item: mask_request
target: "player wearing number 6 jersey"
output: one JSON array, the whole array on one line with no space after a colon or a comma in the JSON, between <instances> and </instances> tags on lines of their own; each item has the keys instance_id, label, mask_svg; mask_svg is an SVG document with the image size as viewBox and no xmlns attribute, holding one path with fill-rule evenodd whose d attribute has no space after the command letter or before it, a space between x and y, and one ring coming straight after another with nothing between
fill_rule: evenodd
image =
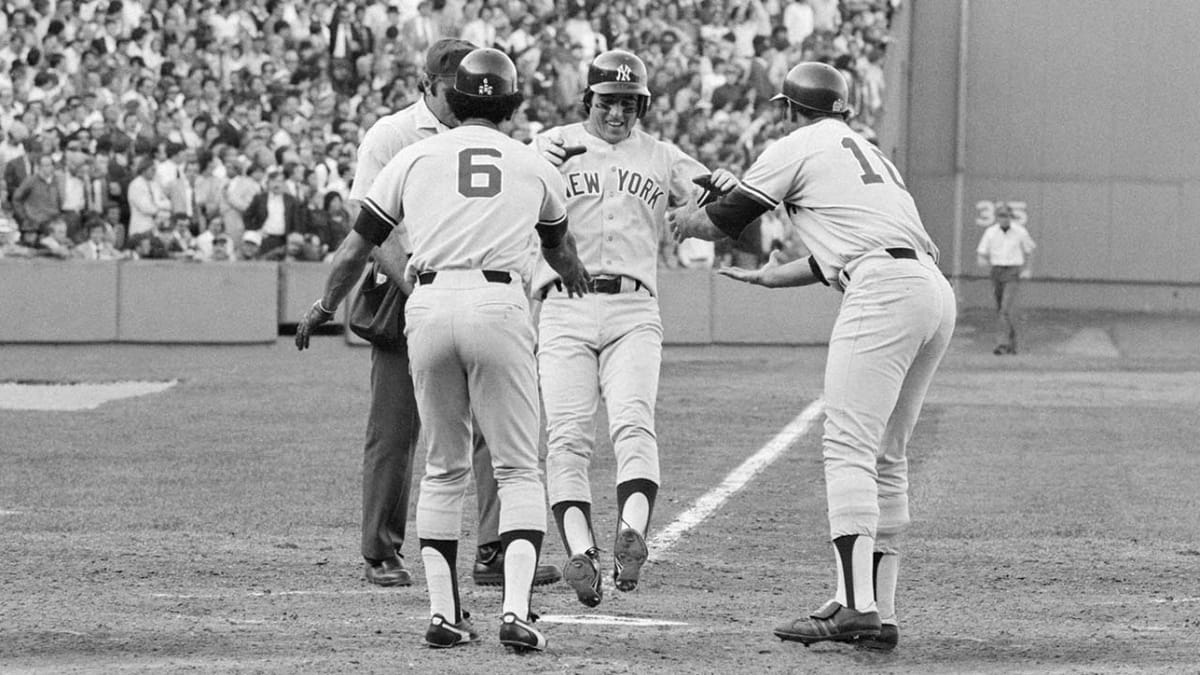
<instances>
[{"instance_id":1,"label":"player wearing number 6 jersey","mask_svg":"<svg viewBox=\"0 0 1200 675\"><path fill-rule=\"evenodd\" d=\"M385 166L367 194L356 231L373 244L381 245L395 226L404 227L412 244L407 276L419 282L405 306L406 333L418 410L428 449L417 510L417 523L432 612L425 640L434 647L450 647L472 641L476 634L458 599L456 560L464 497L471 473L472 416L489 444L500 498L500 535L504 556L504 596L500 642L517 650L544 649L546 639L531 625L530 592L545 530L545 492L538 464L539 415L533 328L527 294L540 238L542 255L561 277L569 293L583 293L588 278L567 235L563 179L531 149L497 130L522 102L512 61L496 49L477 49L463 58L447 100L460 126L405 148Z\"/></svg>"},{"instance_id":2,"label":"player wearing number 6 jersey","mask_svg":"<svg viewBox=\"0 0 1200 675\"><path fill-rule=\"evenodd\" d=\"M735 237L758 215L782 205L811 256L784 264L775 256L761 270L724 269L720 272L739 280L771 287L825 283L845 292L830 340L824 387L826 417L823 445L829 523L837 567L836 596L810 616L788 621L774 630L778 637L808 644L823 640L856 641L873 648L893 649L898 640L895 600L898 571L899 536L909 523L906 447L936 369L947 349L957 316L953 290L935 264L939 252L925 230L914 203L891 162L847 125L846 85L839 72L821 63L803 63L790 70L779 95L800 127L767 148L743 176L739 187L713 205L676 214L671 219L676 236Z\"/></svg>"}]
</instances>

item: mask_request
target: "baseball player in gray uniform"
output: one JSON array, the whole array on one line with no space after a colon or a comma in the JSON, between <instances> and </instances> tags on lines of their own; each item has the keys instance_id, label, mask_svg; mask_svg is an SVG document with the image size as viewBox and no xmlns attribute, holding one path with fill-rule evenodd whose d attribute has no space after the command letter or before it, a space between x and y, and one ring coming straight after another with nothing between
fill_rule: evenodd
<instances>
[{"instance_id":1,"label":"baseball player in gray uniform","mask_svg":"<svg viewBox=\"0 0 1200 675\"><path fill-rule=\"evenodd\" d=\"M451 647L476 640L473 624L460 605L455 568L463 502L471 471L472 418L488 440L500 499L500 533L505 559L500 643L517 650L544 650L547 640L531 623L530 595L545 530L545 492L538 463L539 419L534 333L527 293L540 239L542 256L560 276L569 294L584 293L589 279L568 237L562 178L531 149L497 130L522 103L513 62L497 49L477 49L463 58L447 100L460 126L405 148L384 167L367 195L355 231L370 244L381 245L396 226L405 230L411 243L408 276L419 281L406 306L406 335L411 352L412 378L428 449L416 518L430 599L431 620L424 639L434 647Z\"/></svg>"},{"instance_id":2,"label":"baseball player in gray uniform","mask_svg":"<svg viewBox=\"0 0 1200 675\"><path fill-rule=\"evenodd\" d=\"M954 291L936 265L938 250L925 230L914 203L895 167L883 154L848 126L847 85L839 72L825 64L810 62L797 65L786 76L780 96L799 128L765 149L745 174L739 186L710 206L684 209L669 218L677 238L737 236L754 218L781 205L811 255L785 264L776 255L760 270L720 269L734 279L770 287L825 283L845 292L829 343L824 386L826 414L823 443L829 524L837 566L837 589L834 598L808 616L785 622L774 630L776 637L808 644L825 640L856 642L876 649L894 649L899 637L895 600L899 559L898 537L909 523L906 447L936 369L948 346L957 319Z\"/></svg>"},{"instance_id":3,"label":"baseball player in gray uniform","mask_svg":"<svg viewBox=\"0 0 1200 675\"><path fill-rule=\"evenodd\" d=\"M406 532L413 462L418 439L419 421L409 369L409 349L372 346L371 398L363 465L363 506L361 546L367 580L381 586L411 585L411 576L399 554ZM349 199L355 214L383 167L406 146L458 125L445 99L460 60L476 46L460 39L442 39L433 44L427 52L421 100L380 120L370 127L359 147L355 175ZM499 501L487 447L481 434L474 436L476 486L479 523L474 580L481 585L502 585L503 561L499 532ZM395 281L403 286L403 259L394 248L403 246L398 233L388 240L376 259ZM367 248L362 248L360 256L338 255L330 275L361 276ZM297 328L297 347L306 348L312 328L330 318L312 311ZM535 585L553 584L562 577L556 565L540 565L535 576Z\"/></svg>"},{"instance_id":4,"label":"baseball player in gray uniform","mask_svg":"<svg viewBox=\"0 0 1200 675\"><path fill-rule=\"evenodd\" d=\"M535 282L535 296L544 298L540 312L538 362L548 429L547 476L551 507L569 557L563 576L583 604L595 607L602 599L601 575L593 524L589 467L593 452L597 409L604 398L616 460L617 529L613 546L613 576L618 590L634 590L649 553L645 540L660 481L659 453L653 424L663 341L656 282L658 241L667 208L694 198L694 180L711 172L670 143L659 141L635 127L649 104L647 68L637 56L617 49L599 54L590 65L583 102L585 121L545 131L534 144L565 177L567 208L580 256L592 278L591 295L574 299L561 289L554 271L542 265ZM712 176L718 187L732 188L737 182L733 175L720 170Z\"/></svg>"}]
</instances>

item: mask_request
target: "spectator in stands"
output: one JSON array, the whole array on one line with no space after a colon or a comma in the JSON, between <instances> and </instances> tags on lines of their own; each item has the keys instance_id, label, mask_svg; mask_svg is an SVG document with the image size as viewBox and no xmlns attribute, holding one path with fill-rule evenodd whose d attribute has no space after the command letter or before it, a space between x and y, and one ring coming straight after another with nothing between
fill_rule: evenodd
<instances>
[{"instance_id":1,"label":"spectator in stands","mask_svg":"<svg viewBox=\"0 0 1200 675\"><path fill-rule=\"evenodd\" d=\"M260 245L263 256L285 245L287 235L294 233L304 233L306 226L306 215L305 206L295 197L287 193L283 173L278 169L274 169L267 173L267 190L254 196L245 212L245 230L261 230L263 236Z\"/></svg>"},{"instance_id":2,"label":"spectator in stands","mask_svg":"<svg viewBox=\"0 0 1200 675\"><path fill-rule=\"evenodd\" d=\"M230 178L223 191L220 209L225 231L233 238L239 238L246 229L244 215L252 200L261 190L261 185L256 176L261 176L262 168L239 156L234 152L225 163L226 171Z\"/></svg>"},{"instance_id":3,"label":"spectator in stands","mask_svg":"<svg viewBox=\"0 0 1200 675\"><path fill-rule=\"evenodd\" d=\"M12 196L13 209L22 230L38 231L53 218L59 217L62 201L59 181L56 175L56 166L52 156L43 153L37 159L36 168L33 174L27 177L15 191Z\"/></svg>"},{"instance_id":4,"label":"spectator in stands","mask_svg":"<svg viewBox=\"0 0 1200 675\"><path fill-rule=\"evenodd\" d=\"M151 157L141 157L136 166L135 176L129 184L128 197L130 213L127 231L127 236L131 238L144 233L153 233L156 229L155 222L160 212L170 212L170 203L166 196L162 193L154 179L156 168L156 162Z\"/></svg>"},{"instance_id":5,"label":"spectator in stands","mask_svg":"<svg viewBox=\"0 0 1200 675\"><path fill-rule=\"evenodd\" d=\"M259 259L260 250L263 239L262 231L256 230L246 230L241 237L240 243L236 252L236 260L250 261Z\"/></svg>"},{"instance_id":6,"label":"spectator in stands","mask_svg":"<svg viewBox=\"0 0 1200 675\"><path fill-rule=\"evenodd\" d=\"M87 239L75 246L72 252L74 257L86 260L114 260L123 257L108 239L108 224L98 217L93 217L88 220L86 225Z\"/></svg>"},{"instance_id":7,"label":"spectator in stands","mask_svg":"<svg viewBox=\"0 0 1200 675\"><path fill-rule=\"evenodd\" d=\"M66 221L59 217L54 217L44 223L41 230L42 235L38 243L38 248L42 250L44 255L55 258L65 260L73 257L73 250L74 244L68 236L68 227Z\"/></svg>"},{"instance_id":8,"label":"spectator in stands","mask_svg":"<svg viewBox=\"0 0 1200 675\"><path fill-rule=\"evenodd\" d=\"M21 143L22 151L13 156L4 166L4 180L8 203L11 209L11 201L17 190L26 179L33 174L37 159L41 152L41 143L37 138L27 137ZM22 123L18 122L18 131L29 128Z\"/></svg>"}]
</instances>

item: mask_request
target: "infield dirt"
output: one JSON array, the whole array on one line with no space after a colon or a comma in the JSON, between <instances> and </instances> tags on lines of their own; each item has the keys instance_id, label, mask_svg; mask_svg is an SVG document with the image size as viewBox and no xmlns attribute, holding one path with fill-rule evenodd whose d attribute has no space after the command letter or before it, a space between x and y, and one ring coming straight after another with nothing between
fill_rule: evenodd
<instances>
[{"instance_id":1,"label":"infield dirt","mask_svg":"<svg viewBox=\"0 0 1200 675\"><path fill-rule=\"evenodd\" d=\"M1200 415L1200 318L1039 312L1027 314L1021 355L993 357L987 314L966 313L910 446L914 524L907 538L899 594L901 645L893 654L875 654L840 645L805 647L772 638L771 627L822 603L833 590L817 424L774 463L667 550L653 553L637 592L607 590L602 606L590 611L562 584L535 591L532 605L544 615L658 619L668 625L545 622L549 651L521 657L506 654L497 641L500 591L475 588L469 577L475 518L466 516L460 568L464 605L474 613L483 641L465 648L438 652L421 646L428 608L419 557L411 543L404 547L417 584L404 590L375 588L364 582L358 552L359 478L369 353L328 335L300 354L285 336L274 345L237 347L114 345L0 347L0 380L180 381L167 391L76 412L0 411L0 542L0 672L118 672L703 673L753 672L1092 673L1200 673ZM657 413L664 483L653 521L665 527L820 396L823 347L668 347ZM610 539L614 528L611 448L601 442L593 470L597 532ZM563 564L557 533L548 535L545 561Z\"/></svg>"}]
</instances>

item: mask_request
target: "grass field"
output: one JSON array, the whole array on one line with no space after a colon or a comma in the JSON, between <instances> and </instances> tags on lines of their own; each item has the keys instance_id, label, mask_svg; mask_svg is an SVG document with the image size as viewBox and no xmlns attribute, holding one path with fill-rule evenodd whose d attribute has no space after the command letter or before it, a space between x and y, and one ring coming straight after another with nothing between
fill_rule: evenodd
<instances>
[{"instance_id":1,"label":"grass field","mask_svg":"<svg viewBox=\"0 0 1200 675\"><path fill-rule=\"evenodd\" d=\"M965 314L910 447L914 524L906 541L899 596L901 646L892 654L872 654L841 645L801 646L772 638L770 628L823 602L833 591L816 420L768 466L705 518L678 530L668 546L655 551L636 593L607 592L600 608L584 609L564 584L534 594L551 646L544 655L508 656L497 642L500 592L477 588L463 575L464 605L475 614L482 643L444 653L421 646L428 610L418 554L406 546L418 583L409 589L380 589L363 582L358 552L359 478L369 354L332 336L317 339L313 351L298 354L286 337L269 346L0 346L0 381L178 381L167 390L76 412L0 410L0 672L118 672L705 673L750 672L1093 673L1200 673L1200 319L1129 315L1040 313L1028 315L1020 356L993 357L986 314ZM824 348L672 347L666 350L658 412L664 480L654 529L666 529L819 399ZM612 460L606 445L593 468L599 533L613 531ZM552 533L546 560L562 565L562 547ZM474 543L473 518L466 519L463 537ZM468 544L459 569L469 569Z\"/></svg>"}]
</instances>

